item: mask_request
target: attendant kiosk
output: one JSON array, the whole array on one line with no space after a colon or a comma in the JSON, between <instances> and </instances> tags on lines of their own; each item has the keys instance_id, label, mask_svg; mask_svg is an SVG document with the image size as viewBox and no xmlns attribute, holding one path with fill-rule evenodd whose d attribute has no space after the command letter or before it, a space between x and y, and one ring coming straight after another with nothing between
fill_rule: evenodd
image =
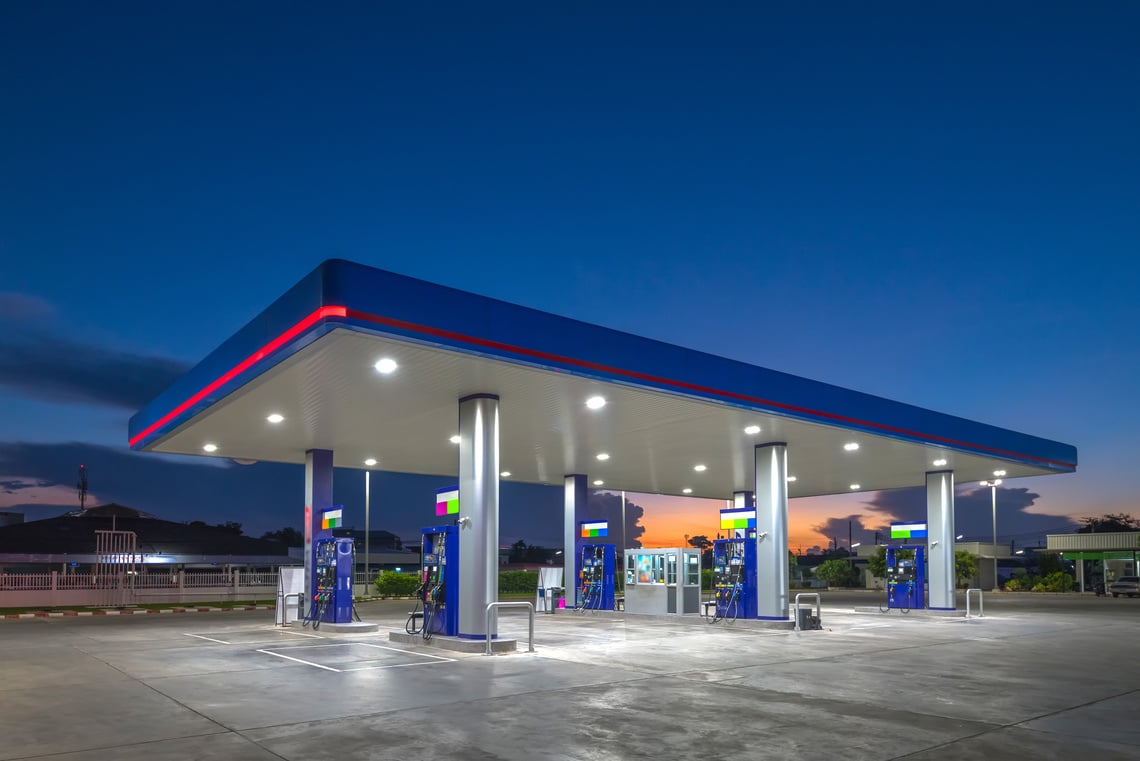
<instances>
[{"instance_id":1,"label":"attendant kiosk","mask_svg":"<svg viewBox=\"0 0 1140 761\"><path fill-rule=\"evenodd\" d=\"M638 549L625 550L625 612L633 614L670 615L700 614L701 551L696 548Z\"/></svg>"}]
</instances>

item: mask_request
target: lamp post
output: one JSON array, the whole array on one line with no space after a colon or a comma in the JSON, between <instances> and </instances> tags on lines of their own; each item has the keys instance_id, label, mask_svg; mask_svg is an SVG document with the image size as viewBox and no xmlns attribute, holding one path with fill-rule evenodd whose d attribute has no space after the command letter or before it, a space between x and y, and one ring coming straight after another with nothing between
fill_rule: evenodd
<instances>
[{"instance_id":1,"label":"lamp post","mask_svg":"<svg viewBox=\"0 0 1140 761\"><path fill-rule=\"evenodd\" d=\"M377 460L374 458L368 458L363 462L366 466L365 477L365 585L366 591L372 583L370 575L370 495L371 467L377 465Z\"/></svg>"},{"instance_id":2,"label":"lamp post","mask_svg":"<svg viewBox=\"0 0 1140 761\"><path fill-rule=\"evenodd\" d=\"M996 553L996 488L1002 483L1002 479L999 477L989 480L980 481L980 486L991 488L992 522L992 541L991 552L993 563L993 588L998 588L997 560ZM1007 475L1005 470L994 470L995 477Z\"/></svg>"}]
</instances>

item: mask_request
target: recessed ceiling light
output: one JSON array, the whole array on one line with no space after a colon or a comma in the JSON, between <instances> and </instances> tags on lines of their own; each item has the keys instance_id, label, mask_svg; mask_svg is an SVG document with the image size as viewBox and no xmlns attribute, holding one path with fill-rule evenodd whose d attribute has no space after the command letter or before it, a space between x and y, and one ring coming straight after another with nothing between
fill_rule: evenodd
<instances>
[{"instance_id":1,"label":"recessed ceiling light","mask_svg":"<svg viewBox=\"0 0 1140 761\"><path fill-rule=\"evenodd\" d=\"M997 477L1001 477L1006 475L1006 470L994 470L993 475Z\"/></svg>"},{"instance_id":2,"label":"recessed ceiling light","mask_svg":"<svg viewBox=\"0 0 1140 761\"><path fill-rule=\"evenodd\" d=\"M374 366L377 371L382 374L389 374L395 371L399 367L396 361L390 358L382 358L376 362Z\"/></svg>"},{"instance_id":3,"label":"recessed ceiling light","mask_svg":"<svg viewBox=\"0 0 1140 761\"><path fill-rule=\"evenodd\" d=\"M586 400L586 406L590 409L594 410L599 409L605 406L607 402L605 398L601 396L592 396Z\"/></svg>"},{"instance_id":4,"label":"recessed ceiling light","mask_svg":"<svg viewBox=\"0 0 1140 761\"><path fill-rule=\"evenodd\" d=\"M274 413L267 416L267 422L275 424L280 423L284 421L284 416L278 413Z\"/></svg>"},{"instance_id":5,"label":"recessed ceiling light","mask_svg":"<svg viewBox=\"0 0 1140 761\"><path fill-rule=\"evenodd\" d=\"M932 464L936 467L941 467L947 465L947 459L938 459L934 460Z\"/></svg>"},{"instance_id":6,"label":"recessed ceiling light","mask_svg":"<svg viewBox=\"0 0 1140 761\"><path fill-rule=\"evenodd\" d=\"M793 475L791 475L786 478L787 482L793 482L797 481L797 477Z\"/></svg>"},{"instance_id":7,"label":"recessed ceiling light","mask_svg":"<svg viewBox=\"0 0 1140 761\"><path fill-rule=\"evenodd\" d=\"M760 433L761 429L759 425L750 425L744 428L744 432L749 435L754 435Z\"/></svg>"},{"instance_id":8,"label":"recessed ceiling light","mask_svg":"<svg viewBox=\"0 0 1140 761\"><path fill-rule=\"evenodd\" d=\"M364 460L364 464L369 467L375 466L377 464L377 460L374 458L369 458Z\"/></svg>"},{"instance_id":9,"label":"recessed ceiling light","mask_svg":"<svg viewBox=\"0 0 1140 761\"><path fill-rule=\"evenodd\" d=\"M855 451L859 449L860 445L856 442L849 442L844 445L844 449L847 451Z\"/></svg>"},{"instance_id":10,"label":"recessed ceiling light","mask_svg":"<svg viewBox=\"0 0 1140 761\"><path fill-rule=\"evenodd\" d=\"M853 490L859 490L861 487L861 485L857 483L854 483L850 485L850 489Z\"/></svg>"},{"instance_id":11,"label":"recessed ceiling light","mask_svg":"<svg viewBox=\"0 0 1140 761\"><path fill-rule=\"evenodd\" d=\"M693 490L690 488L685 488L681 490L683 494L691 494Z\"/></svg>"},{"instance_id":12,"label":"recessed ceiling light","mask_svg":"<svg viewBox=\"0 0 1140 761\"><path fill-rule=\"evenodd\" d=\"M707 466L703 464L699 464L694 466L694 470L697 472L703 472L707 470Z\"/></svg>"},{"instance_id":13,"label":"recessed ceiling light","mask_svg":"<svg viewBox=\"0 0 1140 761\"><path fill-rule=\"evenodd\" d=\"M455 444L459 444L462 438L458 435L454 435L449 438L450 443Z\"/></svg>"},{"instance_id":14,"label":"recessed ceiling light","mask_svg":"<svg viewBox=\"0 0 1140 761\"><path fill-rule=\"evenodd\" d=\"M595 480L592 482L594 486L600 486L604 485L604 481L599 479L600 480Z\"/></svg>"},{"instance_id":15,"label":"recessed ceiling light","mask_svg":"<svg viewBox=\"0 0 1140 761\"><path fill-rule=\"evenodd\" d=\"M208 443L203 446L203 451L210 453L216 452L218 448L216 444Z\"/></svg>"},{"instance_id":16,"label":"recessed ceiling light","mask_svg":"<svg viewBox=\"0 0 1140 761\"><path fill-rule=\"evenodd\" d=\"M600 453L596 455L596 459L600 461L605 461L611 458L608 453Z\"/></svg>"},{"instance_id":17,"label":"recessed ceiling light","mask_svg":"<svg viewBox=\"0 0 1140 761\"><path fill-rule=\"evenodd\" d=\"M506 478L511 476L511 472L509 471L503 471L500 473L500 477Z\"/></svg>"}]
</instances>

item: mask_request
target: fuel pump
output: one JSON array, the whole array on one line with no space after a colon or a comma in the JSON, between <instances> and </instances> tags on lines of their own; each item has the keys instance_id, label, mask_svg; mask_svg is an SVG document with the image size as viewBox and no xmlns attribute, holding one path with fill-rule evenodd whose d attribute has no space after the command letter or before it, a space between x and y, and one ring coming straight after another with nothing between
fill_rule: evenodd
<instances>
[{"instance_id":1,"label":"fuel pump","mask_svg":"<svg viewBox=\"0 0 1140 761\"><path fill-rule=\"evenodd\" d=\"M756 542L754 538L739 537L713 541L713 564L715 612L709 623L715 623L721 620L735 621L738 617L757 618L757 587Z\"/></svg>"},{"instance_id":2,"label":"fuel pump","mask_svg":"<svg viewBox=\"0 0 1140 761\"><path fill-rule=\"evenodd\" d=\"M579 568L579 577L576 593L577 609L614 610L615 545L611 544L588 544L581 546Z\"/></svg>"},{"instance_id":3,"label":"fuel pump","mask_svg":"<svg viewBox=\"0 0 1140 761\"><path fill-rule=\"evenodd\" d=\"M326 538L317 540L313 545L314 563L314 584L309 614L304 623L311 623L316 630L323 623L348 623L354 620L360 620L355 610L353 596L353 573L355 566L355 550L353 538Z\"/></svg>"},{"instance_id":4,"label":"fuel pump","mask_svg":"<svg viewBox=\"0 0 1140 761\"><path fill-rule=\"evenodd\" d=\"M925 608L925 545L900 545L887 547L886 552L887 574L887 608L897 608L905 611Z\"/></svg>"},{"instance_id":5,"label":"fuel pump","mask_svg":"<svg viewBox=\"0 0 1140 761\"><path fill-rule=\"evenodd\" d=\"M436 634L447 636L458 636L459 538L457 526L442 526L422 529L421 560L421 584L417 592L422 609L422 625L415 627L415 612L410 618L406 627L409 633L419 633L426 641Z\"/></svg>"}]
</instances>

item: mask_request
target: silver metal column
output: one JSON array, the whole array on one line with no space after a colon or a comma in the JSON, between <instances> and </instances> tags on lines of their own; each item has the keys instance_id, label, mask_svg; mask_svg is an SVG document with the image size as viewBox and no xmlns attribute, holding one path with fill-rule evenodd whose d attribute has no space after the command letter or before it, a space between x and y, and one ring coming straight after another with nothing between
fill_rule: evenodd
<instances>
[{"instance_id":1,"label":"silver metal column","mask_svg":"<svg viewBox=\"0 0 1140 761\"><path fill-rule=\"evenodd\" d=\"M758 618L773 620L789 620L788 503L787 472L787 445L781 441L755 446L755 491L757 514L757 556Z\"/></svg>"},{"instance_id":2,"label":"silver metal column","mask_svg":"<svg viewBox=\"0 0 1140 761\"><path fill-rule=\"evenodd\" d=\"M305 593L302 614L307 614L311 605L315 584L312 550L313 537L320 529L322 511L333 506L333 450L308 450L306 454L305 467L304 572Z\"/></svg>"},{"instance_id":3,"label":"silver metal column","mask_svg":"<svg viewBox=\"0 0 1140 761\"><path fill-rule=\"evenodd\" d=\"M755 506L755 500L754 493L750 491L733 491L733 508L743 508Z\"/></svg>"},{"instance_id":4,"label":"silver metal column","mask_svg":"<svg viewBox=\"0 0 1140 761\"><path fill-rule=\"evenodd\" d=\"M587 476L583 474L572 474L564 476L564 511L563 584L568 605L576 603L578 548L579 544L578 523L585 516L588 499Z\"/></svg>"},{"instance_id":5,"label":"silver metal column","mask_svg":"<svg viewBox=\"0 0 1140 761\"><path fill-rule=\"evenodd\" d=\"M929 609L956 610L955 591L956 576L955 569L954 492L954 471L926 472L928 549L928 567Z\"/></svg>"},{"instance_id":6,"label":"silver metal column","mask_svg":"<svg viewBox=\"0 0 1140 761\"><path fill-rule=\"evenodd\" d=\"M460 514L459 545L459 612L458 629L460 637L484 639L486 635L486 605L497 600L498 576L499 509L499 399L497 395L477 394L459 400L459 504ZM497 634L497 614L490 616L492 637Z\"/></svg>"}]
</instances>

